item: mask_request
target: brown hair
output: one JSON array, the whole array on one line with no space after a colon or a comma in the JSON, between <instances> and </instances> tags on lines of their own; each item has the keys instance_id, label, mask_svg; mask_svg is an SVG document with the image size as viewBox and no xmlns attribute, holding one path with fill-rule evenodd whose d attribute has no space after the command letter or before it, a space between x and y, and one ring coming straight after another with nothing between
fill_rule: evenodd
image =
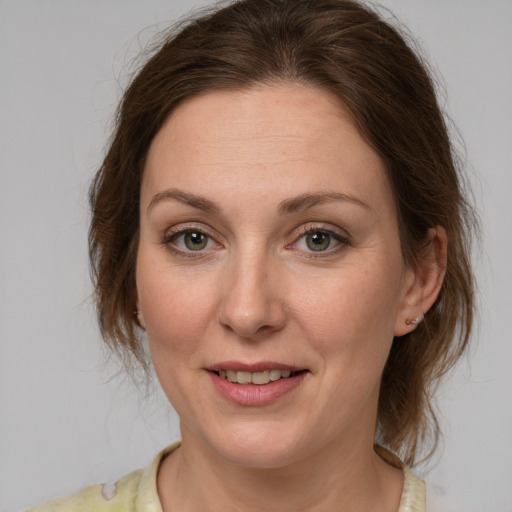
<instances>
[{"instance_id":1,"label":"brown hair","mask_svg":"<svg viewBox=\"0 0 512 512\"><path fill-rule=\"evenodd\" d=\"M164 122L179 104L201 92L213 89L240 88L259 83L293 81L316 86L335 94L351 112L361 134L380 156L385 164L396 201L404 262L413 267L429 228L441 225L446 229L449 242L446 275L439 297L418 328L405 336L395 339L383 374L378 413L378 441L392 448L411 465L428 440L434 448L440 431L432 407L431 395L435 385L461 355L468 341L473 317L473 281L469 258L472 211L464 197L460 175L430 75L414 51L406 44L400 31L381 19L373 10L351 0L241 0L204 14L167 36L150 59L138 72L127 89L117 112L115 131L107 155L91 186L90 195L93 216L90 229L89 244L99 324L105 340L120 353L146 364L134 311L135 307L135 267L138 238L139 195L142 175L149 146Z\"/></svg>"}]
</instances>

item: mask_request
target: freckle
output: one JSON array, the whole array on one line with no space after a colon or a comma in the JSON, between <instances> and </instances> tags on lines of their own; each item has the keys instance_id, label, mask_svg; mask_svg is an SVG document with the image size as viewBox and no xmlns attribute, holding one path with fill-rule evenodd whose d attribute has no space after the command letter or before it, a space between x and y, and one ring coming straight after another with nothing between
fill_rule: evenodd
<instances>
[{"instance_id":1,"label":"freckle","mask_svg":"<svg viewBox=\"0 0 512 512\"><path fill-rule=\"evenodd\" d=\"M111 500L116 496L117 492L116 484L114 483L110 483L112 484L104 484L101 491L102 495L107 501Z\"/></svg>"}]
</instances>

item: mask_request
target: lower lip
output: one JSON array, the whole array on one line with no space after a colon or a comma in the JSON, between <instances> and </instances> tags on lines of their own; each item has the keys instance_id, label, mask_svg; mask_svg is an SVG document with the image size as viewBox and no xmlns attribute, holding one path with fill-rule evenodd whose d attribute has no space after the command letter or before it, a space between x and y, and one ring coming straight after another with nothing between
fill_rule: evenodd
<instances>
[{"instance_id":1,"label":"lower lip","mask_svg":"<svg viewBox=\"0 0 512 512\"><path fill-rule=\"evenodd\" d=\"M264 385L233 383L209 370L209 374L217 390L226 398L230 401L238 405L247 406L259 406L271 404L286 394L298 387L304 378L307 372L302 372L290 377L277 380Z\"/></svg>"}]
</instances>

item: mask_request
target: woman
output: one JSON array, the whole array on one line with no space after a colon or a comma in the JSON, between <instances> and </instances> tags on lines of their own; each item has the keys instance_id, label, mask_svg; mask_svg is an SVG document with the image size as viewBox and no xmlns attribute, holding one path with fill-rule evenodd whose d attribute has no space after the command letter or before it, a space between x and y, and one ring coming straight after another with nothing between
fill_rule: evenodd
<instances>
[{"instance_id":1,"label":"woman","mask_svg":"<svg viewBox=\"0 0 512 512\"><path fill-rule=\"evenodd\" d=\"M53 502L34 510L284 510L425 511L423 483L406 467L435 445L439 431L430 406L430 390L464 351L472 325L473 287L468 255L467 208L443 119L429 75L398 32L363 5L347 0L246 0L202 16L167 38L130 84L123 99L110 149L91 189L92 221L89 240L102 333L113 348L147 366L142 339L147 337L152 363L165 393L180 417L182 443L163 451L145 471L132 473L113 486L93 486L70 498Z\"/></svg>"}]
</instances>

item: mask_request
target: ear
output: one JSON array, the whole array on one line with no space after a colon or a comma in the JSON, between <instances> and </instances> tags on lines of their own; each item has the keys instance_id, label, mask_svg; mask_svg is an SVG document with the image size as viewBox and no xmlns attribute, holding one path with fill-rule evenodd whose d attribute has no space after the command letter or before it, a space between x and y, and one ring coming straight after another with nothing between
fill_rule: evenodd
<instances>
[{"instance_id":1,"label":"ear","mask_svg":"<svg viewBox=\"0 0 512 512\"><path fill-rule=\"evenodd\" d=\"M410 332L422 321L425 314L431 308L438 296L445 276L447 261L447 246L448 242L445 229L439 225L428 230L426 243L424 248L418 256L416 267L407 269L404 284L404 295L401 307L397 315L394 332L394 336L401 336Z\"/></svg>"},{"instance_id":2,"label":"ear","mask_svg":"<svg viewBox=\"0 0 512 512\"><path fill-rule=\"evenodd\" d=\"M136 302L136 307L135 314L138 322L140 326L144 329L146 328L143 314L140 305L140 301L137 295Z\"/></svg>"}]
</instances>

